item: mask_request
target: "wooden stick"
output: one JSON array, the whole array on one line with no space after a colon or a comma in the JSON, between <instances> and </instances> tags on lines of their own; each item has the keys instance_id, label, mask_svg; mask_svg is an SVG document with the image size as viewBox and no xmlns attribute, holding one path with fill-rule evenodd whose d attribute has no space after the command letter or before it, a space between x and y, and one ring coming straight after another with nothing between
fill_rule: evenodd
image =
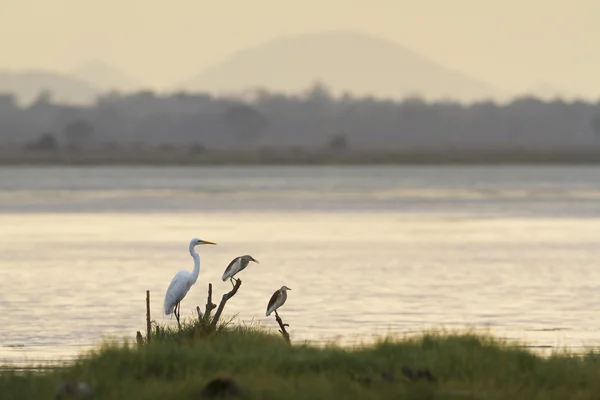
<instances>
[{"instance_id":1,"label":"wooden stick","mask_svg":"<svg viewBox=\"0 0 600 400\"><path fill-rule=\"evenodd\" d=\"M289 334L284 327L288 326L289 328L289 324L284 324L277 312L277 310L275 310L275 314L276 320L278 323L281 329L279 331L284 338L287 343L291 346L291 342Z\"/></svg>"},{"instance_id":2,"label":"wooden stick","mask_svg":"<svg viewBox=\"0 0 600 400\"><path fill-rule=\"evenodd\" d=\"M147 342L149 345L151 338L151 324L150 303L150 292L148 289L146 292L146 312L147 332Z\"/></svg>"},{"instance_id":3,"label":"wooden stick","mask_svg":"<svg viewBox=\"0 0 600 400\"><path fill-rule=\"evenodd\" d=\"M215 328L222 313L224 308L227 301L236 294L238 290L242 283L241 279L237 279L237 281L235 285L231 291L227 293L224 294L217 310L213 319L211 323L211 328Z\"/></svg>"}]
</instances>

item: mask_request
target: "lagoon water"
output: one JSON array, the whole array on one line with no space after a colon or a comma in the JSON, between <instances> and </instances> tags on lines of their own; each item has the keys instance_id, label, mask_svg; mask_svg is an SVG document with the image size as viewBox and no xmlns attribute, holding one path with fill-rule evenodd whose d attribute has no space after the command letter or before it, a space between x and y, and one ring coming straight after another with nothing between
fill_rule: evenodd
<instances>
[{"instance_id":1,"label":"lagoon water","mask_svg":"<svg viewBox=\"0 0 600 400\"><path fill-rule=\"evenodd\" d=\"M532 345L578 349L600 345L600 167L525 166L379 167L196 167L0 168L0 362L14 364L69 359L96 345L105 337L132 338L145 328L145 291L150 289L152 317L159 322L176 323L161 313L164 293L173 275L182 268L192 270L193 262L186 249L190 238L197 237L217 242L218 246L200 246L201 272L197 282L182 303L181 316L193 317L196 305L205 305L208 281L214 284L215 304L232 285L219 279L231 258L249 253L260 261L241 273L242 287L225 309L225 315L237 314L240 321L276 328L275 319L263 315L271 293L284 284L293 289L281 311L294 341L360 343L390 333L401 335L433 328L488 330L501 337L522 340Z\"/></svg>"}]
</instances>

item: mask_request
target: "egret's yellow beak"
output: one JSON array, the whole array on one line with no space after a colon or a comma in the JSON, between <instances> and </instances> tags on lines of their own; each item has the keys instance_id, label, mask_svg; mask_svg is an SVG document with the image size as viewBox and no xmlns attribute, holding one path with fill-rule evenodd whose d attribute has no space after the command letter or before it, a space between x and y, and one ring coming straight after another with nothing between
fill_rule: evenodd
<instances>
[{"instance_id":1,"label":"egret's yellow beak","mask_svg":"<svg viewBox=\"0 0 600 400\"><path fill-rule=\"evenodd\" d=\"M201 243L204 244L216 245L216 243L209 241L204 240L200 240Z\"/></svg>"}]
</instances>

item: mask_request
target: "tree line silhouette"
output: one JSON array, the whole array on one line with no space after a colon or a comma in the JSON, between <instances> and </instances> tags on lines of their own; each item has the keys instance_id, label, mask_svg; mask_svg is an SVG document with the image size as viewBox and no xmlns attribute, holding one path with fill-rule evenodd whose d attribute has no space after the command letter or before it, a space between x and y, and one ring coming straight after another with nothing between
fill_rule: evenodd
<instances>
[{"instance_id":1,"label":"tree line silhouette","mask_svg":"<svg viewBox=\"0 0 600 400\"><path fill-rule=\"evenodd\" d=\"M92 107L53 103L51 93L43 92L29 106L19 106L11 94L0 94L0 147L35 152L50 152L64 150L75 152L116 149L128 146L132 148L179 149L200 153L212 150L234 149L238 151L251 151L259 149L324 149L362 151L440 152L515 151L553 152L567 151L600 152L600 103L561 100L545 101L530 97L522 97L505 104L485 101L467 104L451 101L427 102L416 96L397 101L353 96L349 94L334 98L324 84L316 83L313 87L298 95L285 95L258 90L238 96L178 93L161 96L150 91L127 94L112 93L100 96Z\"/></svg>"}]
</instances>

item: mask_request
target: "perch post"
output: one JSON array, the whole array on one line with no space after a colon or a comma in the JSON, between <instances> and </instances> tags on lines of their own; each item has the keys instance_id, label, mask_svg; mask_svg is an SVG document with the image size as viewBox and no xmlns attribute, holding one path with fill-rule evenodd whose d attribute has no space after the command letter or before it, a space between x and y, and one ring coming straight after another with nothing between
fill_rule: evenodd
<instances>
[{"instance_id":1,"label":"perch post","mask_svg":"<svg viewBox=\"0 0 600 400\"><path fill-rule=\"evenodd\" d=\"M151 338L151 325L150 304L150 292L148 289L146 292L146 313L147 333L147 342L149 345Z\"/></svg>"}]
</instances>

